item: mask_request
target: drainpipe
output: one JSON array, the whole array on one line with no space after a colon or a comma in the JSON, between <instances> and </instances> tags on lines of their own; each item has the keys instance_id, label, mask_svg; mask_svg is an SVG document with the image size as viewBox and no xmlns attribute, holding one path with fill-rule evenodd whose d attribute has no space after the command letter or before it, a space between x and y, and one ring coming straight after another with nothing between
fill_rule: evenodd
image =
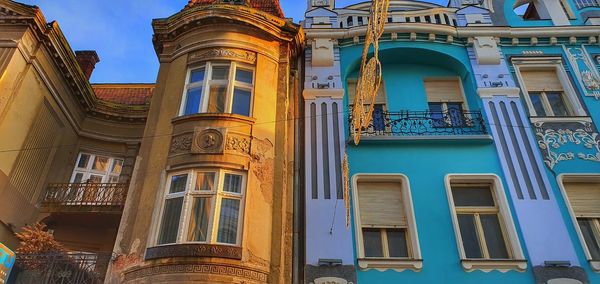
<instances>
[{"instance_id":1,"label":"drainpipe","mask_svg":"<svg viewBox=\"0 0 600 284\"><path fill-rule=\"evenodd\" d=\"M304 55L298 57L297 69L292 71L292 75L294 79L296 91L296 106L294 115L295 117L295 138L294 169L293 218L293 265L292 278L294 284L299 284L304 283L304 264L305 260L304 237L304 169L304 121L303 117L304 111L304 104L302 95L303 83L302 81L304 77L303 70Z\"/></svg>"}]
</instances>

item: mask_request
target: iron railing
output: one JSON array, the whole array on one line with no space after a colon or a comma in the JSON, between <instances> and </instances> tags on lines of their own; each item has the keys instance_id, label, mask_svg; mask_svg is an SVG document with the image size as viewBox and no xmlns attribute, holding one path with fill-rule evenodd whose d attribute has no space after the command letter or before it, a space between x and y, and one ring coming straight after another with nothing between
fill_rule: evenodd
<instances>
[{"instance_id":1,"label":"iron railing","mask_svg":"<svg viewBox=\"0 0 600 284\"><path fill-rule=\"evenodd\" d=\"M376 109L373 113L371 122L367 127L362 129L362 136L435 136L439 135L443 136L458 135L484 135L488 134L483 116L480 111L464 111L452 109L443 112L421 111L409 111L389 112ZM351 128L350 133L355 132Z\"/></svg>"},{"instance_id":2,"label":"iron railing","mask_svg":"<svg viewBox=\"0 0 600 284\"><path fill-rule=\"evenodd\" d=\"M600 5L597 0L577 0L573 1L575 2L577 9L581 9L589 7L600 7Z\"/></svg>"},{"instance_id":3,"label":"iron railing","mask_svg":"<svg viewBox=\"0 0 600 284\"><path fill-rule=\"evenodd\" d=\"M107 269L113 255L108 252L96 253L74 252L54 252L52 253L43 253L17 254L15 264L16 268L15 275L10 275L16 284L27 283L54 284L103 284Z\"/></svg>"},{"instance_id":4,"label":"iron railing","mask_svg":"<svg viewBox=\"0 0 600 284\"><path fill-rule=\"evenodd\" d=\"M59 205L64 206L123 206L125 202L127 191L127 185L124 183L67 183L63 184L49 184L41 205L46 207Z\"/></svg>"}]
</instances>

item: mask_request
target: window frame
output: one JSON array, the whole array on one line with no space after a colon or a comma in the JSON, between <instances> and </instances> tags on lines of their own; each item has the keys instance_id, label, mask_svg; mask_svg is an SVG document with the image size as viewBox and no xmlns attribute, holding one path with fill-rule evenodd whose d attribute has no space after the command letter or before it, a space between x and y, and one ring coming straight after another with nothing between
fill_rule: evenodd
<instances>
[{"instance_id":1,"label":"window frame","mask_svg":"<svg viewBox=\"0 0 600 284\"><path fill-rule=\"evenodd\" d=\"M565 119L576 117L587 116L579 99L579 96L571 82L569 76L564 68L562 59L559 57L546 57L544 58L515 58L511 59L514 68L514 72L522 94L522 99L524 99L527 107L530 118L535 119L554 119L552 118ZM567 110L570 114L566 116L554 116L554 113L545 95L541 95L542 101L544 108L547 113L545 116L538 116L534 106L531 100L531 95L526 86L525 81L522 75L522 70L550 70L555 71L558 78L563 89L563 99Z\"/></svg>"},{"instance_id":2,"label":"window frame","mask_svg":"<svg viewBox=\"0 0 600 284\"><path fill-rule=\"evenodd\" d=\"M124 165L124 159L122 158L113 156L109 154L96 154L89 152L84 151L80 151L77 156L71 176L68 183L75 183L75 178L78 173L82 173L82 180L78 183L88 183L84 177L88 176L87 180L89 180L89 176L92 175L102 176L102 183L110 183L111 178L116 178L118 184L122 174L122 169ZM103 172L92 169L93 162L97 157L108 158L108 165L107 171ZM118 175L112 173L112 169L117 161L121 161L121 170ZM88 155L89 159L87 163L85 168L78 167L80 161L83 155Z\"/></svg>"},{"instance_id":3,"label":"window frame","mask_svg":"<svg viewBox=\"0 0 600 284\"><path fill-rule=\"evenodd\" d=\"M598 182L600 185L600 174L581 174L563 173L558 175L557 179L560 191L564 200L570 216L572 224L576 231L579 239L580 244L591 267L594 272L600 272L600 260L596 260L592 258L590 251L585 240L584 236L578 223L576 215L572 206L566 190L565 183L568 182ZM600 226L596 228L600 230Z\"/></svg>"},{"instance_id":4,"label":"window frame","mask_svg":"<svg viewBox=\"0 0 600 284\"><path fill-rule=\"evenodd\" d=\"M179 112L179 116L199 114L216 114L213 112L208 112L208 108L210 97L210 88L215 85L220 86L226 86L225 108L223 112L217 114L232 114L234 96L234 92L236 88L242 89L250 92L249 113L248 117L252 117L255 93L254 89L256 82L256 68L252 65L235 61L206 61L201 63L188 66L182 94ZM193 89L197 89L201 88L201 98L197 113L187 114L185 112L187 105L188 92ZM212 75L213 67L218 67L221 66L230 66L227 80L213 80ZM253 72L252 83L239 82L235 80L238 68ZM203 80L199 82L190 82L192 72L203 68L205 73ZM246 116L241 114L236 114L239 115Z\"/></svg>"},{"instance_id":5,"label":"window frame","mask_svg":"<svg viewBox=\"0 0 600 284\"><path fill-rule=\"evenodd\" d=\"M494 174L448 174L445 178L445 185L449 206L450 214L452 221L460 260L463 267L466 271L496 269L501 271L516 270L522 272L526 270L527 266L515 225L505 192L499 177ZM458 220L458 216L454 202L452 190L453 184L466 185L464 184L478 185L485 184L489 185L493 197L499 212L498 215L501 228L505 235L506 250L511 258L505 259L501 259L467 258L463 243Z\"/></svg>"},{"instance_id":6,"label":"window frame","mask_svg":"<svg viewBox=\"0 0 600 284\"><path fill-rule=\"evenodd\" d=\"M410 187L410 182L407 176L402 174L376 173L357 173L352 178L352 199L355 230L356 250L359 266L363 270L374 269L393 269L397 271L401 271L408 269L419 272L422 268L422 258L411 192ZM363 181L400 183L403 203L407 224L407 228L400 228L406 230L405 236L408 253L408 257L365 257L364 243L361 220L360 207L358 198L358 183ZM382 246L384 241L382 235Z\"/></svg>"},{"instance_id":7,"label":"window frame","mask_svg":"<svg viewBox=\"0 0 600 284\"><path fill-rule=\"evenodd\" d=\"M164 191L159 197L158 207L155 226L151 245L155 247L175 245L190 244L222 245L229 246L241 246L243 234L243 227L245 219L245 204L247 185L248 181L247 176L247 172L214 167L208 167L204 168L197 168L175 171L166 173L166 178L164 182ZM222 200L225 198L240 200L236 240L236 244L228 243L218 242L218 234ZM207 241L187 241L189 227L192 214L192 208L194 199L199 197L210 198L210 214L208 222L207 235ZM177 230L176 242L170 243L159 244L159 240L164 213L166 200L179 197L183 197L182 207ZM198 173L215 173L215 181L213 190L209 191L199 191L195 192L193 189L197 181ZM241 176L241 189L239 194L227 192L223 191L225 174L233 174ZM171 186L172 176L187 175L187 179L184 191L176 193L169 193Z\"/></svg>"}]
</instances>

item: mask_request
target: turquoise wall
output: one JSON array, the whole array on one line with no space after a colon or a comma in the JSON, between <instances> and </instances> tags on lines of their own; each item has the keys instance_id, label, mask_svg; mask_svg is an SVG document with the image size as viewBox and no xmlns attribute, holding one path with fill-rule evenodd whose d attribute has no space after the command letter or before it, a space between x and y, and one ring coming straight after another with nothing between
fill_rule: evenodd
<instances>
[{"instance_id":1,"label":"turquoise wall","mask_svg":"<svg viewBox=\"0 0 600 284\"><path fill-rule=\"evenodd\" d=\"M593 272L585 256L583 245L580 241L575 228L576 224L573 223L567 206L567 202L563 197L558 184L557 177L561 174L600 174L600 162L589 161L581 160L575 156L573 160L559 162L552 171L547 167L545 167L551 185L560 207L563 218L569 232L570 237L576 249L579 260L583 267L586 271L591 283L600 283L600 274ZM597 127L600 120L600 101L592 97L588 97L584 96L584 87L578 82L573 71L573 67L569 61L562 47L563 46L553 46L523 47L503 46L502 50L508 61L511 56L522 56L523 51L530 50L542 51L545 56L561 56L568 75L580 101L587 113L592 119ZM571 151L577 152L582 149L582 145L569 144L560 148L560 152ZM593 45L584 45L590 55L600 53L600 47ZM529 111L523 100L521 100L526 111ZM535 135L535 131L532 126L529 130ZM598 68L595 64L592 68ZM506 62L511 65L510 61Z\"/></svg>"},{"instance_id":2,"label":"turquoise wall","mask_svg":"<svg viewBox=\"0 0 600 284\"><path fill-rule=\"evenodd\" d=\"M463 141L421 141L417 144L410 141L363 142L358 146L349 145L347 149L351 175L359 173L396 173L406 175L409 179L423 260L423 270L419 272L389 270L382 272L375 270L357 271L358 283L533 283L533 278L530 267L526 272L510 271L506 273L495 271L487 273L479 271L465 272L461 266L444 183L445 175L453 173L490 173L498 175L504 180L500 164L492 141L482 141L467 143ZM427 110L427 102L422 83L422 78L430 76L459 76L463 83L470 109L478 110L481 104L475 92L475 86L465 47L435 43L397 42L382 43L381 58L389 110ZM363 46L341 47L342 76L344 80L355 77ZM524 244L521 240L523 250L526 255Z\"/></svg>"}]
</instances>

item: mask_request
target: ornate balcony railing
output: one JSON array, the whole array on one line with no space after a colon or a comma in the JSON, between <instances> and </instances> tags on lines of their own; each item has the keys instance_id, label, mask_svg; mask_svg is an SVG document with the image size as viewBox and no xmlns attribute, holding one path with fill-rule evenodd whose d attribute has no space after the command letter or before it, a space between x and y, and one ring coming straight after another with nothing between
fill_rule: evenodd
<instances>
[{"instance_id":1,"label":"ornate balcony railing","mask_svg":"<svg viewBox=\"0 0 600 284\"><path fill-rule=\"evenodd\" d=\"M67 184L49 184L42 202L42 207L54 207L59 206L63 208L67 208L81 206L92 206L96 207L103 206L118 207L124 205L127 192L127 184L123 183L69 183Z\"/></svg>"},{"instance_id":2,"label":"ornate balcony railing","mask_svg":"<svg viewBox=\"0 0 600 284\"><path fill-rule=\"evenodd\" d=\"M103 283L107 269L112 257L112 253L55 252L51 253L17 254L15 265L15 275L11 275L11 279L15 279L14 283L21 284L29 283L52 284L99 284Z\"/></svg>"},{"instance_id":3,"label":"ornate balcony railing","mask_svg":"<svg viewBox=\"0 0 600 284\"><path fill-rule=\"evenodd\" d=\"M368 127L362 129L362 136L440 136L463 135L488 135L485 122L480 111L463 111L451 109L443 112L421 111L407 111L391 112L376 110L373 113L373 118ZM352 128L349 133L353 133Z\"/></svg>"}]
</instances>

